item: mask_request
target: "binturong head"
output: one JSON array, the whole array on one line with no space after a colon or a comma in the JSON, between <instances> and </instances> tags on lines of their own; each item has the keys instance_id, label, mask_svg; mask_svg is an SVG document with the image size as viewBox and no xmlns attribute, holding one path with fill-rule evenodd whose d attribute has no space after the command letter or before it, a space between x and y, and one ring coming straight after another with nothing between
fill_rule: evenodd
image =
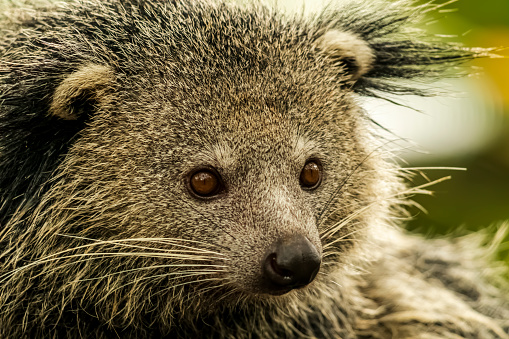
<instances>
[{"instance_id":1,"label":"binturong head","mask_svg":"<svg viewBox=\"0 0 509 339\"><path fill-rule=\"evenodd\" d=\"M342 278L355 274L348 268L376 255L369 245L383 234L394 206L399 200L400 181L369 132L370 121L357 103L357 94L409 93L415 90L393 82L398 78L436 76L456 63L474 57L477 53L454 46L422 42L404 27L418 18L418 13L405 7L361 3L321 14L315 18L287 17L257 5L187 1L89 0L43 9L33 18L12 22L31 29L14 28L2 41L0 111L0 222L2 226L3 270L0 287L11 296L1 300L3 323L21 324L20 317L26 317L40 328L69 319L76 321L75 308L91 319L115 328L142 328L144 324L152 324L166 332L209 316L225 321L218 314L242 310L247 313L256 305L265 305L264 310L298 311L297 301L338 286L329 274L339 271Z\"/></svg>"},{"instance_id":2,"label":"binturong head","mask_svg":"<svg viewBox=\"0 0 509 339\"><path fill-rule=\"evenodd\" d=\"M277 46L267 43L257 46L259 57L254 57L251 51L234 45L241 42L255 44L271 37L273 32L262 26L242 38L237 16L241 17L240 9L223 7L234 11L231 18L216 18L214 11L204 16L220 29L225 23L216 20L235 21L229 40L224 42L206 43L192 36L180 41L182 56L178 53L169 59L149 58L122 59L116 69L103 63L88 63L66 76L55 89L49 107L49 115L64 120L79 120L94 110L101 111L86 119L88 126L73 147L79 154L67 158L82 161L92 159L95 165L80 167L72 181L102 182L106 173L114 177L114 181L103 184L104 197L96 202L107 208L106 195L126 204L119 214L130 213L122 223L136 232L127 237L170 238L177 242L202 241L206 248L221 253L221 277L232 287L251 296L284 294L312 283L321 268L323 246L317 221L322 217L338 220L361 207L369 193L369 175L357 186L345 185L340 194L349 202L340 216L329 215L338 182L346 181L355 170L366 170L370 165L362 160L366 156L365 131L359 118L361 114L352 99L350 87L373 66L374 53L367 43L354 34L331 28L315 39L306 39L296 45ZM95 233L100 222L95 222L90 228L79 226L92 234L81 232L80 236L95 239L102 237L102 233ZM199 53L188 59L191 47L184 45L201 43ZM170 56L175 46L162 44ZM76 164L65 164L65 171L72 171ZM113 232L125 231L114 226Z\"/></svg>"}]
</instances>

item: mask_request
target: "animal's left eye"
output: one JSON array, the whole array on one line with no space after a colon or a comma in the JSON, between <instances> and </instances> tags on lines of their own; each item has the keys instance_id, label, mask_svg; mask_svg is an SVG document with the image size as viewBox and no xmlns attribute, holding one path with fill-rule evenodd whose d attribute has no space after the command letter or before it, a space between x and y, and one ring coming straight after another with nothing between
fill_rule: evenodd
<instances>
[{"instance_id":1,"label":"animal's left eye","mask_svg":"<svg viewBox=\"0 0 509 339\"><path fill-rule=\"evenodd\" d=\"M321 166L319 162L315 160L308 160L304 166L300 174L300 183L303 188L309 189L313 189L317 188L320 184L322 176L322 171Z\"/></svg>"},{"instance_id":2,"label":"animal's left eye","mask_svg":"<svg viewBox=\"0 0 509 339\"><path fill-rule=\"evenodd\" d=\"M222 183L218 173L214 171L207 169L203 169L194 173L190 178L190 187L193 193L200 197L209 197L215 195L221 191L222 187Z\"/></svg>"}]
</instances>

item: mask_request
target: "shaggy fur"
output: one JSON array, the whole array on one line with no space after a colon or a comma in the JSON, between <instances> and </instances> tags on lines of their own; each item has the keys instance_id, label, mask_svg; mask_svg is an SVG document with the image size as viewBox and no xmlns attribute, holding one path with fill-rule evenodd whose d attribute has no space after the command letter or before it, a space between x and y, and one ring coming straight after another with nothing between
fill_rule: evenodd
<instances>
[{"instance_id":1,"label":"shaggy fur","mask_svg":"<svg viewBox=\"0 0 509 339\"><path fill-rule=\"evenodd\" d=\"M371 1L347 3L341 8L330 8L312 18L286 16L259 5L185 0L89 0L7 9L0 41L0 338L158 338L163 337L290 338L509 338L509 305L503 287L496 287L490 269L493 251L484 248L485 239L478 235L456 240L428 240L408 235L392 225L408 196L423 191L424 187L404 188L399 170L385 159L383 142L370 135L370 120L357 104L356 95L427 94L398 79L431 79L460 73L456 65L489 52L438 42L412 27L431 8L402 1L391 4ZM270 244L296 234L306 236L322 255L321 271L310 285L281 295L271 295L260 282L261 262ZM219 195L201 200L189 192L189 175L199 168L214 168L221 176L225 188ZM299 185L299 173L308 159L319 161L324 171L321 185L313 191Z\"/></svg>"}]
</instances>

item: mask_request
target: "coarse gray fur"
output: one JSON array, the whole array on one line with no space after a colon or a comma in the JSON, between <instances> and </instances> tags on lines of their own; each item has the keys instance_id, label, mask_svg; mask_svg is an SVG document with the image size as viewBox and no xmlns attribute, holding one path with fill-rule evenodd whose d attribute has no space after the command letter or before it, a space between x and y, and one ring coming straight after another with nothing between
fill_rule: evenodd
<instances>
[{"instance_id":1,"label":"coarse gray fur","mask_svg":"<svg viewBox=\"0 0 509 339\"><path fill-rule=\"evenodd\" d=\"M282 14L258 4L180 0L91 0L39 5L5 2L0 44L0 338L196 338L509 338L509 304L503 283L497 284L493 259L497 240L490 248L481 234L450 240L427 240L406 234L395 225L409 196L424 191L425 187L407 188L402 183L403 172L388 160L383 141L370 133L372 123L358 104L358 95L429 94L411 86L409 79L434 79L461 74L460 63L489 53L435 40L413 27L432 6L417 6L410 2L359 1L333 6L310 18ZM295 234L305 235L323 256L320 272L310 285L281 295L270 295L260 283L261 262L270 244ZM216 168L226 188L217 196L201 200L188 192L189 173L198 168ZM307 159L317 159L323 168L323 180L316 190L303 189L298 176ZM501 227L497 236L502 239L507 228Z\"/></svg>"}]
</instances>

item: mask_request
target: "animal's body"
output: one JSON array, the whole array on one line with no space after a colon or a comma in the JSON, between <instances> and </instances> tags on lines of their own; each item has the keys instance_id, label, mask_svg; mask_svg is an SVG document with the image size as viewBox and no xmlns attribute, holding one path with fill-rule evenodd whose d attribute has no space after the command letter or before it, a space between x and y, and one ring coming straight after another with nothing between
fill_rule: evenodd
<instances>
[{"instance_id":1,"label":"animal's body","mask_svg":"<svg viewBox=\"0 0 509 339\"><path fill-rule=\"evenodd\" d=\"M416 192L403 186L397 167L384 159L383 141L370 134L370 120L357 103L356 96L420 92L395 80L419 77L437 78L454 65L486 53L434 41L422 42L420 33L409 28L427 7L410 8L408 3L354 3L312 18L288 17L260 6L192 1L93 0L33 8L9 8L0 38L0 337L5 338L136 338L183 337L278 338L509 338L509 305L501 287L494 287L487 269L490 258L474 237L457 241L427 240L405 234L393 224L407 195Z\"/></svg>"}]
</instances>

